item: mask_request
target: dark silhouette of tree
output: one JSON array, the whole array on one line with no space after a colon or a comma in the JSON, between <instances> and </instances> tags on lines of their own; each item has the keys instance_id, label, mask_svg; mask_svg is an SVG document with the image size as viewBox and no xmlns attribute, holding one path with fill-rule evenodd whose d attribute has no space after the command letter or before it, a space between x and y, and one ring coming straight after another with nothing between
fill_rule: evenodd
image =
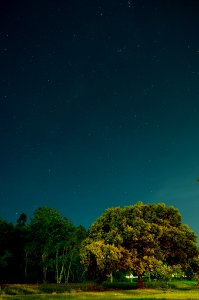
<instances>
[{"instance_id":1,"label":"dark silhouette of tree","mask_svg":"<svg viewBox=\"0 0 199 300\"><path fill-rule=\"evenodd\" d=\"M22 213L17 220L17 225L20 226L25 226L27 221L27 215L24 213Z\"/></svg>"},{"instance_id":2,"label":"dark silhouette of tree","mask_svg":"<svg viewBox=\"0 0 199 300\"><path fill-rule=\"evenodd\" d=\"M83 280L83 267L80 262L80 246L82 241L86 235L86 229L82 226L75 227L67 218L60 214L54 209L46 207L42 207L35 211L29 225L27 222L27 217L25 213L22 213L17 220L16 225L0 219L0 283L16 283L49 281L58 283L72 281L79 281Z\"/></svg>"},{"instance_id":3,"label":"dark silhouette of tree","mask_svg":"<svg viewBox=\"0 0 199 300\"><path fill-rule=\"evenodd\" d=\"M11 282L13 280L14 270L12 267L14 248L14 238L13 240L14 234L14 225L4 220L0 219L0 282L3 283Z\"/></svg>"}]
</instances>

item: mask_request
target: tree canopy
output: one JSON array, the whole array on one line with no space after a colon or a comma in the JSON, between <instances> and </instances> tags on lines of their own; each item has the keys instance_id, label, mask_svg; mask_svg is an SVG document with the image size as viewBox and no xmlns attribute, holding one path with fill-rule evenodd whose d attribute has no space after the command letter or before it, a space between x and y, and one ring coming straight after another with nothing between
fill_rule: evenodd
<instances>
[{"instance_id":1,"label":"tree canopy","mask_svg":"<svg viewBox=\"0 0 199 300\"><path fill-rule=\"evenodd\" d=\"M180 212L175 207L168 207L164 204L145 204L140 202L130 206L109 208L93 223L87 232L83 226L76 227L64 216L52 208L42 207L35 210L29 223L26 214L22 213L18 219L16 225L0 219L0 279L2 283L37 282L45 281L58 283L71 281L76 282L91 278L103 280L107 276L132 274L137 275L141 278L145 274L158 278L166 278L172 274L181 271L186 271L186 274L192 274L199 270L199 257L195 234L187 225L183 224Z\"/></svg>"},{"instance_id":2,"label":"tree canopy","mask_svg":"<svg viewBox=\"0 0 199 300\"><path fill-rule=\"evenodd\" d=\"M64 277L65 282L69 280L69 276L72 272L72 264L78 260L78 253L77 249L79 249L80 243L85 236L85 229L81 226L76 228L67 218L63 216L54 209L47 207L41 207L35 211L30 223L30 233L31 239L27 245L26 249L28 261L33 261L34 257L37 262L38 268L43 269L43 279L44 283L47 279L47 275L54 276L57 283L61 283Z\"/></svg>"},{"instance_id":3,"label":"tree canopy","mask_svg":"<svg viewBox=\"0 0 199 300\"><path fill-rule=\"evenodd\" d=\"M195 233L186 225L182 224L182 219L178 209L171 206L169 207L162 203L158 204L145 204L138 202L137 204L120 208L122 207L109 208L92 224L88 232L88 236L83 243L81 251L81 256L82 262L88 275L101 277L106 276L111 276L112 272L119 270L125 270L137 275L141 278L144 273L148 271L154 274L164 272L166 269L170 271L178 267L183 270L190 268L194 268L194 261L198 256L198 251Z\"/></svg>"},{"instance_id":4,"label":"tree canopy","mask_svg":"<svg viewBox=\"0 0 199 300\"><path fill-rule=\"evenodd\" d=\"M86 230L82 225L76 227L65 217L52 208L46 207L41 207L34 211L33 217L27 225L27 215L23 212L18 219L16 225L12 224L0 219L0 279L1 283L37 282L45 281L61 283L61 282L76 281L82 280L83 268L80 262L79 249L82 241L86 235Z\"/></svg>"}]
</instances>

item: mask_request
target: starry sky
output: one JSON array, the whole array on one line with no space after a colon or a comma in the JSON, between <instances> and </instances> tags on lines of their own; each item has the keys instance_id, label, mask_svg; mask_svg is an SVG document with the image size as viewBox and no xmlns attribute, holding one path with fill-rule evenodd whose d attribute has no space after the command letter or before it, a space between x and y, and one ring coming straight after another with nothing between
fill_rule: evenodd
<instances>
[{"instance_id":1,"label":"starry sky","mask_svg":"<svg viewBox=\"0 0 199 300\"><path fill-rule=\"evenodd\" d=\"M162 202L179 208L183 218L183 223L187 223L199 235L199 184L196 180L199 176L199 22L198 14L199 8L197 1L191 0L156 1L152 0L71 0L27 1L2 1L0 12L0 164L0 187L1 217L14 223L23 211L31 218L34 209L45 205L54 208L77 225L81 224L87 228L109 207L131 205L139 201L146 203L155 203Z\"/></svg>"}]
</instances>

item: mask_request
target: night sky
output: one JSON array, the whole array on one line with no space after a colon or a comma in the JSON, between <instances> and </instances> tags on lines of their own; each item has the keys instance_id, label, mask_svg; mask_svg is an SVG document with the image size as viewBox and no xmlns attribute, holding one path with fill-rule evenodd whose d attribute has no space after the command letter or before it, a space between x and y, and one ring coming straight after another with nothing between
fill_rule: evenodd
<instances>
[{"instance_id":1,"label":"night sky","mask_svg":"<svg viewBox=\"0 0 199 300\"><path fill-rule=\"evenodd\" d=\"M109 207L131 205L139 201L146 203L157 203L162 202L179 208L183 218L183 223L187 223L199 235L199 184L197 180L199 174L199 4L192 0L155 1L145 0L72 0L23 1L1 1L0 15L0 186L1 218L15 223L21 212L25 212L30 219L35 209L46 205L55 209L68 218L76 225L81 224L87 228Z\"/></svg>"}]
</instances>

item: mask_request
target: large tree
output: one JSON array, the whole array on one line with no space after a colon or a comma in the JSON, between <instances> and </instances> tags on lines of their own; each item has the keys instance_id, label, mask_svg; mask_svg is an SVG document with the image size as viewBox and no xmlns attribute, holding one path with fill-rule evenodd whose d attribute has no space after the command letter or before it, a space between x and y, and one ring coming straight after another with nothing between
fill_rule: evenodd
<instances>
[{"instance_id":1,"label":"large tree","mask_svg":"<svg viewBox=\"0 0 199 300\"><path fill-rule=\"evenodd\" d=\"M88 232L88 235L82 246L81 253L82 262L89 276L93 274L103 277L104 275L111 276L113 271L120 270L127 270L138 275L141 281L143 275L146 271L155 273L163 271L169 266L169 271L173 268L180 267L183 271L188 268L193 268L194 259L198 257L198 250L196 242L196 236L192 230L186 225L182 224L181 216L177 208L172 207L168 207L164 204L144 204L140 201L136 205L128 206L123 208L117 207L108 209L93 223Z\"/></svg>"}]
</instances>

